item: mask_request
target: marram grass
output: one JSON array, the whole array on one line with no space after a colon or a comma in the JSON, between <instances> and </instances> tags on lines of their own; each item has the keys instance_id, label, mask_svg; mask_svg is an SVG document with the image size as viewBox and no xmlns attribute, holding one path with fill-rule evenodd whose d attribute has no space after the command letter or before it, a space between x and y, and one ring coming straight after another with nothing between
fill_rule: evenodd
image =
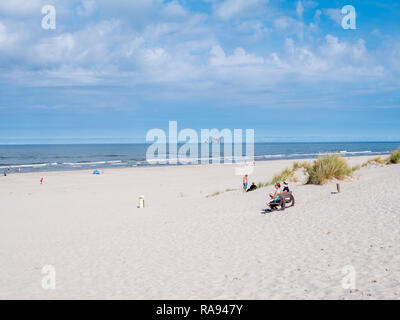
<instances>
[{"instance_id":1,"label":"marram grass","mask_svg":"<svg viewBox=\"0 0 400 320\"><path fill-rule=\"evenodd\" d=\"M338 155L331 155L326 157L320 158L314 161L313 165L307 170L309 176L307 184L321 185L332 179L342 180L351 175L352 171L345 159L344 159Z\"/></svg>"},{"instance_id":2,"label":"marram grass","mask_svg":"<svg viewBox=\"0 0 400 320\"><path fill-rule=\"evenodd\" d=\"M390 156L389 157L387 162L390 164L396 164L400 162L400 148L392 152Z\"/></svg>"},{"instance_id":3,"label":"marram grass","mask_svg":"<svg viewBox=\"0 0 400 320\"><path fill-rule=\"evenodd\" d=\"M388 161L386 161L380 157L375 157L377 158L370 159L366 162L362 164L362 167L366 167L370 165L386 165L384 164Z\"/></svg>"}]
</instances>

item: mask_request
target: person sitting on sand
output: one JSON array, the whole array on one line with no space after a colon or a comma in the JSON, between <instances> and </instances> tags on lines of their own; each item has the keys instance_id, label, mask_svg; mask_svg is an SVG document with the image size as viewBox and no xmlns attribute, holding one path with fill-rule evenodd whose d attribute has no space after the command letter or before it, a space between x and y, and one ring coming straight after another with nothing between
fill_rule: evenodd
<instances>
[{"instance_id":1,"label":"person sitting on sand","mask_svg":"<svg viewBox=\"0 0 400 320\"><path fill-rule=\"evenodd\" d=\"M273 193L269 194L269 195L271 199L268 204L268 206L272 209L271 203L280 203L279 196L281 192L280 187L281 189L281 187L280 183L276 183L275 186L275 193L271 194Z\"/></svg>"},{"instance_id":2,"label":"person sitting on sand","mask_svg":"<svg viewBox=\"0 0 400 320\"><path fill-rule=\"evenodd\" d=\"M284 185L282 192L283 193L289 193L290 191L289 187L287 182L283 182L283 187Z\"/></svg>"},{"instance_id":3,"label":"person sitting on sand","mask_svg":"<svg viewBox=\"0 0 400 320\"><path fill-rule=\"evenodd\" d=\"M246 191L249 192L256 190L257 188L256 184L253 182L252 183L252 184L248 190Z\"/></svg>"}]
</instances>

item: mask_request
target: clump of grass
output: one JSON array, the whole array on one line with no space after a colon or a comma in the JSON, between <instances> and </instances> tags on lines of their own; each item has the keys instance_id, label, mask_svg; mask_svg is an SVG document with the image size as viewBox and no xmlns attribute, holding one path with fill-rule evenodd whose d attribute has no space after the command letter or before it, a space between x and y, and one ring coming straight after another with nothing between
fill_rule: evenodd
<instances>
[{"instance_id":1,"label":"clump of grass","mask_svg":"<svg viewBox=\"0 0 400 320\"><path fill-rule=\"evenodd\" d=\"M361 165L356 165L352 167L351 170L353 172L357 171L361 169Z\"/></svg>"},{"instance_id":2,"label":"clump of grass","mask_svg":"<svg viewBox=\"0 0 400 320\"><path fill-rule=\"evenodd\" d=\"M388 161L386 161L380 157L375 157L377 158L370 159L364 163L363 162L362 167L366 167L372 165L383 165Z\"/></svg>"},{"instance_id":3,"label":"clump of grass","mask_svg":"<svg viewBox=\"0 0 400 320\"><path fill-rule=\"evenodd\" d=\"M295 174L295 170L292 168L285 168L281 173L274 176L270 184L275 184L275 183L284 181L297 182L298 180L298 179Z\"/></svg>"},{"instance_id":4,"label":"clump of grass","mask_svg":"<svg viewBox=\"0 0 400 320\"><path fill-rule=\"evenodd\" d=\"M272 184L270 183L272 182L259 182L257 185L257 187L258 189L266 187Z\"/></svg>"},{"instance_id":5,"label":"clump of grass","mask_svg":"<svg viewBox=\"0 0 400 320\"><path fill-rule=\"evenodd\" d=\"M344 159L338 155L333 155L321 158L314 161L313 165L307 170L309 176L307 184L312 184L321 185L334 178L340 180L342 180L351 174L352 170Z\"/></svg>"},{"instance_id":6,"label":"clump of grass","mask_svg":"<svg viewBox=\"0 0 400 320\"><path fill-rule=\"evenodd\" d=\"M400 148L392 152L388 159L387 158L387 163L390 164L396 164L400 162Z\"/></svg>"},{"instance_id":7,"label":"clump of grass","mask_svg":"<svg viewBox=\"0 0 400 320\"><path fill-rule=\"evenodd\" d=\"M219 191L215 192L212 194L206 196L206 198L215 197L227 192L231 192L239 190L240 189L234 189L229 188L225 189L225 191Z\"/></svg>"},{"instance_id":8,"label":"clump of grass","mask_svg":"<svg viewBox=\"0 0 400 320\"><path fill-rule=\"evenodd\" d=\"M256 185L258 189L270 186L275 184L278 182L288 181L289 182L298 182L298 177L296 176L296 172L299 168L303 168L305 169L310 167L310 164L305 161L301 163L295 162L292 168L286 168L280 173L274 176L272 180L268 182L260 182Z\"/></svg>"},{"instance_id":9,"label":"clump of grass","mask_svg":"<svg viewBox=\"0 0 400 320\"><path fill-rule=\"evenodd\" d=\"M300 162L302 163L295 161L297 162L294 162L293 166L293 170L296 171L300 169L304 169L308 170L311 166L312 165L308 162L306 161Z\"/></svg>"},{"instance_id":10,"label":"clump of grass","mask_svg":"<svg viewBox=\"0 0 400 320\"><path fill-rule=\"evenodd\" d=\"M216 192L212 193L214 194L208 195L207 194L206 198L213 197L217 196L223 193L224 192L218 191Z\"/></svg>"}]
</instances>

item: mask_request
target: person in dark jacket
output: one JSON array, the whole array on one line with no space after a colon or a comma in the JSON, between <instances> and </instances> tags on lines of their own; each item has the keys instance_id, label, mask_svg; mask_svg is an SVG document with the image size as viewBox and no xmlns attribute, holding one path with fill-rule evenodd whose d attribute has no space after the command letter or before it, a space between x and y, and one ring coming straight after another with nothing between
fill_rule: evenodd
<instances>
[{"instance_id":1,"label":"person in dark jacket","mask_svg":"<svg viewBox=\"0 0 400 320\"><path fill-rule=\"evenodd\" d=\"M256 190L257 188L256 184L253 182L249 189L246 191L248 192Z\"/></svg>"},{"instance_id":2,"label":"person in dark jacket","mask_svg":"<svg viewBox=\"0 0 400 320\"><path fill-rule=\"evenodd\" d=\"M287 182L283 182L283 188L282 192L285 193L289 193L290 192L289 187Z\"/></svg>"}]
</instances>

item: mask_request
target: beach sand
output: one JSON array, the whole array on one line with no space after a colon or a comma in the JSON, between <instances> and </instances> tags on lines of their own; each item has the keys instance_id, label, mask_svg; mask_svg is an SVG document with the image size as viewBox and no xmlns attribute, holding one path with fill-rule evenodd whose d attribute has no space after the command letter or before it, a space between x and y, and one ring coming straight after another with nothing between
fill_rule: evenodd
<instances>
[{"instance_id":1,"label":"beach sand","mask_svg":"<svg viewBox=\"0 0 400 320\"><path fill-rule=\"evenodd\" d=\"M271 186L244 195L240 190L243 177L235 175L235 165L220 165L106 169L102 175L96 176L87 171L13 174L0 178L0 299L400 299L400 165L364 168L356 172L353 180L341 182L342 193L336 194L335 182L322 186L291 184L297 202L295 207L270 214L262 214L269 193L274 190ZM257 162L248 182L267 181L293 162L288 160ZM52 265L56 272L56 289L45 290L42 286L42 267ZM343 288L343 279L349 276L349 271L354 270L355 288ZM145 195L146 209L137 208L139 195ZM349 158L351 165L363 163L366 157ZM214 196L207 196L227 189L239 189ZM44 184L39 183L43 176Z\"/></svg>"}]
</instances>

